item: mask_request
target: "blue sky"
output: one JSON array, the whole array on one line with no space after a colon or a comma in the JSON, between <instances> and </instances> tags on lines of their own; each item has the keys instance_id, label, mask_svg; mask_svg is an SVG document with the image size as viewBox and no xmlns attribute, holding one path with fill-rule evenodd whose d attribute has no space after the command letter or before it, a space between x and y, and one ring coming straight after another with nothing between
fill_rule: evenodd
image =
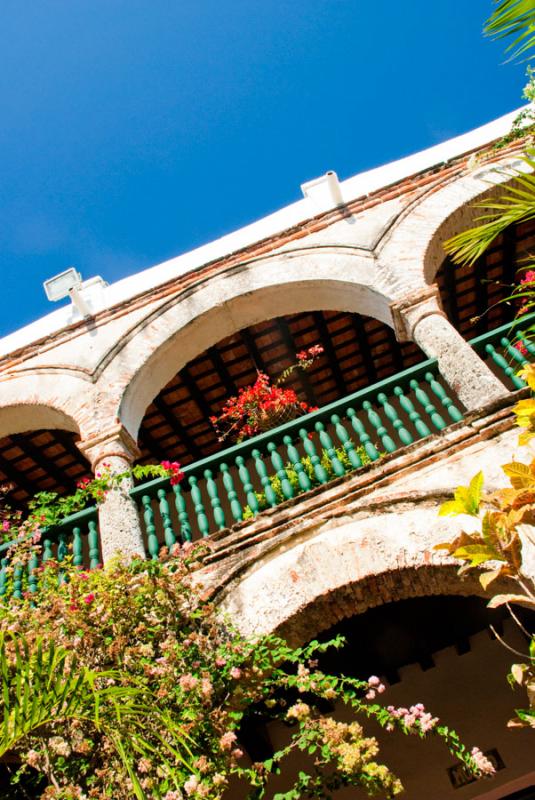
<instances>
[{"instance_id":1,"label":"blue sky","mask_svg":"<svg viewBox=\"0 0 535 800\"><path fill-rule=\"evenodd\" d=\"M446 3L340 0L34 0L3 0L0 12L0 273L2 277L0 337L52 310L42 290L42 281L74 264L86 279L100 273L109 283L232 231L300 197L300 184L333 168L343 178L427 147L489 121L521 105L524 66L504 64L503 45L483 38L480 28L494 5L488 0L450 0Z\"/></svg>"}]
</instances>

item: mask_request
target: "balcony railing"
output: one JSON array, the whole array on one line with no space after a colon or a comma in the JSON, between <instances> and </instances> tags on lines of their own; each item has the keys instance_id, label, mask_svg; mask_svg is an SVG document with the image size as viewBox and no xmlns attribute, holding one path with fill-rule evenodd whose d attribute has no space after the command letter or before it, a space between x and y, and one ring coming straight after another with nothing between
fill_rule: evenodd
<instances>
[{"instance_id":1,"label":"balcony railing","mask_svg":"<svg viewBox=\"0 0 535 800\"><path fill-rule=\"evenodd\" d=\"M439 375L436 360L426 360L406 370L308 414L185 467L185 480L173 487L167 479L156 479L136 487L130 492L139 509L148 557L157 558L162 546L172 547L176 542L197 540L229 527L320 485L328 483L417 441L421 440L463 420L464 410ZM36 591L35 567L51 558L63 561L70 547L74 564L92 568L100 562L97 508L93 507L66 518L63 523L43 535L41 552L25 570L19 569L8 576L6 552L9 544L0 545L0 596L13 593L17 597ZM508 324L469 342L511 391L525 387L524 382L515 374L530 356L535 358L535 345L522 338L528 357L513 346L512 326ZM521 321L523 331L535 320L534 314Z\"/></svg>"}]
</instances>

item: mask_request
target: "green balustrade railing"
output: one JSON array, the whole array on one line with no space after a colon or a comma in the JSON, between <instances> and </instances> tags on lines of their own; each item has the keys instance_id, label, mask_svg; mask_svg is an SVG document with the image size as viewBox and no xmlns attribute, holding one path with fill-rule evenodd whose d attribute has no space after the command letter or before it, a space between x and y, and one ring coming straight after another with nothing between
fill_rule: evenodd
<instances>
[{"instance_id":1,"label":"green balustrade railing","mask_svg":"<svg viewBox=\"0 0 535 800\"><path fill-rule=\"evenodd\" d=\"M149 556L156 558L162 544L170 547L177 542L203 538L320 485L344 475L380 458L382 454L394 452L463 419L463 413L457 401L441 381L435 360L428 360L315 411L185 467L185 480L173 488L167 479L157 479L134 488L131 493L141 511Z\"/></svg>"},{"instance_id":2,"label":"green balustrade railing","mask_svg":"<svg viewBox=\"0 0 535 800\"><path fill-rule=\"evenodd\" d=\"M101 557L98 526L98 512L95 506L66 517L60 525L44 530L40 540L40 548L34 550L31 559L25 567L14 565L10 566L8 552L14 542L0 544L0 598L14 596L20 599L38 592L38 576L37 567L51 559L61 562L69 555L74 565L82 567L95 568L101 563Z\"/></svg>"}]
</instances>

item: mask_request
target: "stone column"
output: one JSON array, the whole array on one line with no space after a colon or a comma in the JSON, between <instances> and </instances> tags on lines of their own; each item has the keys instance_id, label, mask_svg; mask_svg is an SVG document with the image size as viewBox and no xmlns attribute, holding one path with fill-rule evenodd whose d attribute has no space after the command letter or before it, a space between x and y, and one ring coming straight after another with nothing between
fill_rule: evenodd
<instances>
[{"instance_id":1,"label":"stone column","mask_svg":"<svg viewBox=\"0 0 535 800\"><path fill-rule=\"evenodd\" d=\"M437 359L440 373L466 408L470 410L481 407L499 398L508 394L508 390L447 319L440 305L438 287L434 285L410 295L391 305L397 341L414 341L428 357Z\"/></svg>"},{"instance_id":2,"label":"stone column","mask_svg":"<svg viewBox=\"0 0 535 800\"><path fill-rule=\"evenodd\" d=\"M137 555L145 556L145 551L137 506L131 498L129 493L134 484L132 478L125 478L120 485L108 491L105 501L99 506L99 523L101 554L104 563L115 555L122 555L128 558ZM114 474L119 474L129 470L135 460L140 454L137 444L123 426L119 424L98 435L82 441L77 445L90 462L94 473L106 470Z\"/></svg>"}]
</instances>

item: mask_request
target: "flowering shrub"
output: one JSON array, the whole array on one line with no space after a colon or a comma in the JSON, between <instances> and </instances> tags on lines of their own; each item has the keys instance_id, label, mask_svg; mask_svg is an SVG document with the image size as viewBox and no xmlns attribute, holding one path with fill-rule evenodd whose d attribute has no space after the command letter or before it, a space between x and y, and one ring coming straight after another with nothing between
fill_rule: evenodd
<instances>
[{"instance_id":1,"label":"flowering shrub","mask_svg":"<svg viewBox=\"0 0 535 800\"><path fill-rule=\"evenodd\" d=\"M265 372L258 372L255 383L240 389L237 395L227 399L219 416L211 416L210 420L218 435L219 441L223 441L230 436L237 442L271 428L291 418L317 409L300 400L292 388L283 388L280 384L285 381L295 369L306 370L323 351L322 345L315 345L297 354L297 363L286 369L274 384Z\"/></svg>"},{"instance_id":2,"label":"flowering shrub","mask_svg":"<svg viewBox=\"0 0 535 800\"><path fill-rule=\"evenodd\" d=\"M171 484L179 483L184 477L178 462L163 461L158 465L135 465L129 470L122 473L111 473L108 464L104 463L101 471L96 473L93 478L85 477L79 481L75 492L65 497L53 492L38 492L28 503L29 512L24 519L21 510L14 511L6 504L0 486L0 519L2 539L9 542L21 537L39 535L43 528L52 527L60 523L64 518L85 508L91 503L102 503L108 491L119 485L127 478L142 480L149 478L169 477Z\"/></svg>"},{"instance_id":3,"label":"flowering shrub","mask_svg":"<svg viewBox=\"0 0 535 800\"><path fill-rule=\"evenodd\" d=\"M367 793L393 797L403 791L400 781L378 758L378 742L363 729L366 719L375 719L384 729L419 735L435 734L478 775L492 768L466 750L454 733L418 705L408 709L385 708L373 701L385 688L374 675L367 682L326 674L318 669L316 656L329 647L341 648L342 639L293 649L273 635L248 640L222 620L195 588L194 573L204 548L187 543L162 552L159 561L112 562L104 569L88 572L61 562L62 581L58 584L59 564L48 561L39 573L39 604L32 608L29 600L11 600L0 607L0 635L5 637L0 674L3 696L12 696L12 706L30 696L29 722L20 710L7 736L0 731L0 757L7 754L20 760L13 780L41 777L41 799L144 800L221 799L234 776L249 786L250 798L263 796L265 786L295 750L310 754L311 764L277 800L331 797L330 792L342 786L362 787ZM273 719L289 722L287 745L264 762L250 763L243 723L250 715ZM50 652L59 653L63 675L70 680L69 704L61 691L45 717L32 725L31 709L46 707L45 682L36 678L47 666ZM324 701L343 701L356 715L348 724L321 714L318 706ZM77 705L73 699L78 680L83 695ZM21 651L32 668L25 671Z\"/></svg>"}]
</instances>

